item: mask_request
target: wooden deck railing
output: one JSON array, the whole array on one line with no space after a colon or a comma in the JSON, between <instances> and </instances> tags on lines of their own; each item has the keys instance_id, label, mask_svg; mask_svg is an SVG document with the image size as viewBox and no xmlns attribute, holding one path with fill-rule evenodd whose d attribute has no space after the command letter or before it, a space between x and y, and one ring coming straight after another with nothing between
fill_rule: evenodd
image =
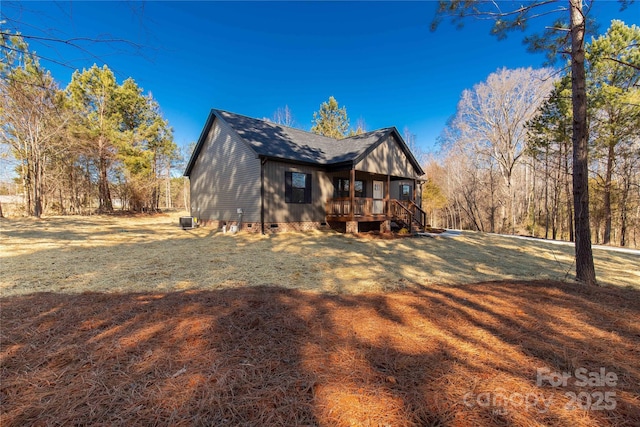
<instances>
[{"instance_id":1,"label":"wooden deck railing","mask_svg":"<svg viewBox=\"0 0 640 427\"><path fill-rule=\"evenodd\" d=\"M410 209L412 208L414 215L414 220L423 228L425 228L427 224L427 215L425 211L421 209L422 208L415 203L416 202L410 201Z\"/></svg>"},{"instance_id":2,"label":"wooden deck railing","mask_svg":"<svg viewBox=\"0 0 640 427\"><path fill-rule=\"evenodd\" d=\"M353 217L360 217L386 216L386 201L381 199L365 198L355 198L353 205ZM326 205L326 215L329 217L343 217L350 216L352 212L351 206L351 202L349 198L335 198L329 200Z\"/></svg>"},{"instance_id":3,"label":"wooden deck railing","mask_svg":"<svg viewBox=\"0 0 640 427\"><path fill-rule=\"evenodd\" d=\"M415 224L422 228L426 227L426 213L414 202L410 200L406 201L394 200L391 207L391 215L393 219L398 219L408 226Z\"/></svg>"},{"instance_id":4,"label":"wooden deck railing","mask_svg":"<svg viewBox=\"0 0 640 427\"><path fill-rule=\"evenodd\" d=\"M389 200L368 198L355 198L353 205L353 216L352 213L352 205L349 197L329 199L326 204L326 213L327 217L339 220L381 220L385 219L398 220L408 226L412 224L416 224L423 228L426 224L426 214L417 204L412 201L402 201L394 199Z\"/></svg>"},{"instance_id":5,"label":"wooden deck railing","mask_svg":"<svg viewBox=\"0 0 640 427\"><path fill-rule=\"evenodd\" d=\"M391 206L391 218L397 219L401 221L408 226L410 226L412 222L413 213L409 209L403 202L393 198Z\"/></svg>"}]
</instances>

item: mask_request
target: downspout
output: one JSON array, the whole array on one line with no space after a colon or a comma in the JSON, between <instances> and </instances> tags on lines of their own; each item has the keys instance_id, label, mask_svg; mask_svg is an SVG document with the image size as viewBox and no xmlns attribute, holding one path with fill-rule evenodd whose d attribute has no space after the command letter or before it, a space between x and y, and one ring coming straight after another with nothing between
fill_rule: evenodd
<instances>
[{"instance_id":1,"label":"downspout","mask_svg":"<svg viewBox=\"0 0 640 427\"><path fill-rule=\"evenodd\" d=\"M264 198L265 198L264 175L264 171L267 160L266 158L261 158L261 191L260 189L261 197L261 209L260 214L261 228L261 232L264 236L265 232L265 202Z\"/></svg>"},{"instance_id":2,"label":"downspout","mask_svg":"<svg viewBox=\"0 0 640 427\"><path fill-rule=\"evenodd\" d=\"M413 204L414 204L422 209L418 204L418 180L414 178L413 179ZM418 216L418 210L414 209L413 219L415 220L415 217Z\"/></svg>"}]
</instances>

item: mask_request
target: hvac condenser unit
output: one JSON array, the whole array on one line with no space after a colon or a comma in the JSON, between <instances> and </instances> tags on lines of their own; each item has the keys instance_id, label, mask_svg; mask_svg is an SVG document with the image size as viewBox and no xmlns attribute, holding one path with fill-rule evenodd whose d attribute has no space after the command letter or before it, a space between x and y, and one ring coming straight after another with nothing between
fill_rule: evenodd
<instances>
[{"instance_id":1,"label":"hvac condenser unit","mask_svg":"<svg viewBox=\"0 0 640 427\"><path fill-rule=\"evenodd\" d=\"M188 229L195 228L196 226L196 222L194 217L190 216L183 216L185 217L180 217L179 222L180 220L180 226L184 229Z\"/></svg>"}]
</instances>

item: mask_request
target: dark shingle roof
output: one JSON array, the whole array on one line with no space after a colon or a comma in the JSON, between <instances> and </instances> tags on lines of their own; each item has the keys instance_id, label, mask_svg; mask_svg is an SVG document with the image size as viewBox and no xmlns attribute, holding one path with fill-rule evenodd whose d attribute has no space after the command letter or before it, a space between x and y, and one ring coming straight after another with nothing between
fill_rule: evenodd
<instances>
[{"instance_id":1,"label":"dark shingle roof","mask_svg":"<svg viewBox=\"0 0 640 427\"><path fill-rule=\"evenodd\" d=\"M258 155L279 158L288 160L326 165L355 159L373 143L377 142L384 134L389 133L391 129L383 129L367 133L359 138L352 137L340 140L273 123L220 110L213 110L228 124L254 149Z\"/></svg>"},{"instance_id":2,"label":"dark shingle roof","mask_svg":"<svg viewBox=\"0 0 640 427\"><path fill-rule=\"evenodd\" d=\"M410 158L417 171L421 171L419 165L402 140L395 128L384 128L340 140L273 123L268 121L253 118L221 110L213 109L184 174L189 175L191 168L212 125L215 117L222 119L260 156L274 158L296 162L316 164L325 166L358 161L389 134L395 132L403 148Z\"/></svg>"}]
</instances>

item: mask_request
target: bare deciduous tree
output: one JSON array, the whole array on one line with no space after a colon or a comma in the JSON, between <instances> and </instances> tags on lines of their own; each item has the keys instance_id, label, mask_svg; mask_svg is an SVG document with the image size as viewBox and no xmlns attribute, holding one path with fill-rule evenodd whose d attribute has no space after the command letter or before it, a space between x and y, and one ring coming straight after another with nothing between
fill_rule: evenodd
<instances>
[{"instance_id":1,"label":"bare deciduous tree","mask_svg":"<svg viewBox=\"0 0 640 427\"><path fill-rule=\"evenodd\" d=\"M291 109L286 104L284 107L280 107L273 113L272 121L277 124L286 126L291 127L296 127L296 122L292 113Z\"/></svg>"},{"instance_id":2,"label":"bare deciduous tree","mask_svg":"<svg viewBox=\"0 0 640 427\"><path fill-rule=\"evenodd\" d=\"M482 161L482 167L492 174L494 167L498 169L504 183L505 199L508 209L508 219L503 215L502 222L511 224L511 231L515 232L516 221L515 196L513 185L513 178L516 167L521 160L526 148L526 131L525 124L534 117L538 108L553 88L552 70L546 69L534 70L530 68L513 70L503 69L491 74L486 81L475 85L473 89L464 91L458 104L457 114L449 126L456 127L457 140L452 142L458 145L462 145L476 157ZM490 210L495 212L495 205ZM490 185L496 184L491 180Z\"/></svg>"},{"instance_id":3,"label":"bare deciduous tree","mask_svg":"<svg viewBox=\"0 0 640 427\"><path fill-rule=\"evenodd\" d=\"M19 163L28 214L39 217L43 214L47 162L60 147L56 145L68 119L65 113L61 111L62 95L50 74L41 68L37 58L27 53L28 48L20 36L14 36L7 40L5 45L11 48L2 50L4 66L1 71L0 88L0 97L2 101L0 108L0 142L10 145L13 155Z\"/></svg>"}]
</instances>

